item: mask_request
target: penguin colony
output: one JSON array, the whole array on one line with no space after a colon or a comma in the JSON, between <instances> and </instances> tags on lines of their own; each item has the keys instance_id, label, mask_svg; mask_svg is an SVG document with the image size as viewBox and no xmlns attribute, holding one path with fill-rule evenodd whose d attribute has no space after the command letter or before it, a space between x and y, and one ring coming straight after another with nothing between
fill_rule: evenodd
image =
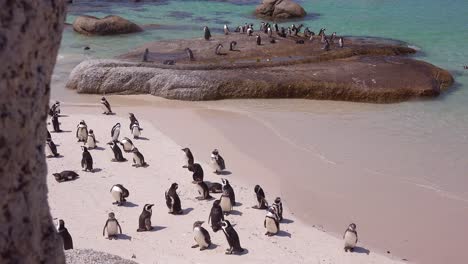
<instances>
[{"instance_id":1,"label":"penguin colony","mask_svg":"<svg viewBox=\"0 0 468 264\"><path fill-rule=\"evenodd\" d=\"M212 206L207 219L207 223L213 232L222 231L225 236L227 247L225 254L242 254L246 251L241 245L240 236L228 219L237 203L234 189L228 180L220 177L221 183L204 181L204 172L200 163L196 163L193 154L189 148L182 148L184 163L181 167L192 173L192 181L199 194L197 200L210 202ZM279 196L274 199L273 203L269 204L264 191L260 185L254 185L253 192L256 199L252 201L252 208L265 211L265 217L262 221L266 236L274 236L281 232L280 223L284 221L282 200ZM117 123L112 128L109 135L111 140L108 144L112 152L114 162L127 162L127 160L122 154L133 155L133 168L148 167L143 155L127 136L119 140L121 129L121 124ZM92 156L89 150L98 147L93 130L88 128L85 120L81 120L77 126L75 135L82 148L82 154L81 165L83 173L94 173ZM212 244L210 233L203 225L204 221L197 220L193 223L192 230L195 243L191 248L198 248L202 251L210 248ZM175 181L165 193L165 199L169 214L178 215L185 215L178 191L179 185ZM105 220L102 234L110 240L118 239L123 231L115 213L110 212ZM138 222L134 224L137 232L145 232L153 230L152 221L152 203L148 203L143 206ZM130 195L130 191L119 182L110 187L110 195L114 205L119 206L125 205ZM224 175L226 168L225 161L218 149L214 149L211 154L209 163L213 173L217 175ZM344 250L352 252L356 246L358 239L356 224L352 223L348 227L343 235L344 243ZM66 227L63 219L58 220L57 231L61 238L65 250L73 248L72 236ZM142 129L139 122L133 113L129 113L129 129L135 140L139 139ZM58 183L79 179L79 175L76 171L66 170L53 175ZM57 147L53 142L50 134L48 131L46 141L45 151L48 158L58 157ZM49 115L59 124L58 120L60 109L60 103L56 102L50 109ZM103 97L101 101L105 115L113 114L109 102ZM55 132L59 133L60 131L55 130L56 124L52 124ZM212 196L212 194L219 194L218 198Z\"/></svg>"}]
</instances>

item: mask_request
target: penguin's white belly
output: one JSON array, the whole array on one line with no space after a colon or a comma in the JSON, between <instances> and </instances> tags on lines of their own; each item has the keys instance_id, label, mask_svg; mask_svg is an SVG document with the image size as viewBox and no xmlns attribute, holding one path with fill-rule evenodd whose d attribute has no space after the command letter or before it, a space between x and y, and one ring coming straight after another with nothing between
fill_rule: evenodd
<instances>
[{"instance_id":1,"label":"penguin's white belly","mask_svg":"<svg viewBox=\"0 0 468 264\"><path fill-rule=\"evenodd\" d=\"M274 220L274 219L268 217L264 220L266 220L266 228L269 233L275 234L279 231Z\"/></svg>"},{"instance_id":2,"label":"penguin's white belly","mask_svg":"<svg viewBox=\"0 0 468 264\"><path fill-rule=\"evenodd\" d=\"M356 234L355 234L351 232L346 232L345 235L344 239L345 241L345 247L354 248L356 245L356 241L357 239Z\"/></svg>"},{"instance_id":3,"label":"penguin's white belly","mask_svg":"<svg viewBox=\"0 0 468 264\"><path fill-rule=\"evenodd\" d=\"M134 126L132 130L132 135L135 137L139 137L140 135L140 130L138 126Z\"/></svg>"},{"instance_id":4,"label":"penguin's white belly","mask_svg":"<svg viewBox=\"0 0 468 264\"><path fill-rule=\"evenodd\" d=\"M91 149L96 147L95 141L93 137L92 136L88 136L87 139L86 143L87 147Z\"/></svg>"},{"instance_id":5,"label":"penguin's white belly","mask_svg":"<svg viewBox=\"0 0 468 264\"><path fill-rule=\"evenodd\" d=\"M46 149L45 153L46 151L46 156L52 156L54 155L49 145L50 144L46 144L45 151Z\"/></svg>"},{"instance_id":6,"label":"penguin's white belly","mask_svg":"<svg viewBox=\"0 0 468 264\"><path fill-rule=\"evenodd\" d=\"M117 235L118 233L118 227L116 222L114 221L109 221L107 227L108 236L110 236Z\"/></svg>"},{"instance_id":7,"label":"penguin's white belly","mask_svg":"<svg viewBox=\"0 0 468 264\"><path fill-rule=\"evenodd\" d=\"M130 142L126 141L123 142L123 147L124 151L128 152L132 150L133 146Z\"/></svg>"},{"instance_id":8,"label":"penguin's white belly","mask_svg":"<svg viewBox=\"0 0 468 264\"><path fill-rule=\"evenodd\" d=\"M101 107L104 113L107 113L108 112L107 107L103 104L101 104Z\"/></svg>"},{"instance_id":9,"label":"penguin's white belly","mask_svg":"<svg viewBox=\"0 0 468 264\"><path fill-rule=\"evenodd\" d=\"M112 190L111 195L112 193L112 197L116 200L114 201L119 201L120 203L120 199L122 192L120 189L121 188L115 187L113 187Z\"/></svg>"},{"instance_id":10,"label":"penguin's white belly","mask_svg":"<svg viewBox=\"0 0 468 264\"><path fill-rule=\"evenodd\" d=\"M184 160L186 165L188 166L189 164L189 159L184 153Z\"/></svg>"},{"instance_id":11,"label":"penguin's white belly","mask_svg":"<svg viewBox=\"0 0 468 264\"><path fill-rule=\"evenodd\" d=\"M231 202L229 198L230 197L224 196L221 197L220 205L222 209L223 212L230 212L232 208Z\"/></svg>"},{"instance_id":12,"label":"penguin's white belly","mask_svg":"<svg viewBox=\"0 0 468 264\"><path fill-rule=\"evenodd\" d=\"M139 156L134 153L133 157L135 161L135 164L140 165L142 165L142 163L141 159L138 157Z\"/></svg>"},{"instance_id":13,"label":"penguin's white belly","mask_svg":"<svg viewBox=\"0 0 468 264\"><path fill-rule=\"evenodd\" d=\"M199 185L197 183L197 188L198 192L202 197L204 194L203 188Z\"/></svg>"},{"instance_id":14,"label":"penguin's white belly","mask_svg":"<svg viewBox=\"0 0 468 264\"><path fill-rule=\"evenodd\" d=\"M118 140L120 132L121 131L116 129L113 134L112 137L113 140L116 141Z\"/></svg>"},{"instance_id":15,"label":"penguin's white belly","mask_svg":"<svg viewBox=\"0 0 468 264\"><path fill-rule=\"evenodd\" d=\"M220 167L215 159L211 159L211 167L216 171L221 171L221 167Z\"/></svg>"},{"instance_id":16,"label":"penguin's white belly","mask_svg":"<svg viewBox=\"0 0 468 264\"><path fill-rule=\"evenodd\" d=\"M87 134L85 129L83 128L79 128L78 134L78 138L79 140L83 140L83 141L87 139Z\"/></svg>"},{"instance_id":17,"label":"penguin's white belly","mask_svg":"<svg viewBox=\"0 0 468 264\"><path fill-rule=\"evenodd\" d=\"M209 245L207 244L204 236L200 229L201 228L196 227L194 230L194 238L197 243L200 247L208 247Z\"/></svg>"}]
</instances>

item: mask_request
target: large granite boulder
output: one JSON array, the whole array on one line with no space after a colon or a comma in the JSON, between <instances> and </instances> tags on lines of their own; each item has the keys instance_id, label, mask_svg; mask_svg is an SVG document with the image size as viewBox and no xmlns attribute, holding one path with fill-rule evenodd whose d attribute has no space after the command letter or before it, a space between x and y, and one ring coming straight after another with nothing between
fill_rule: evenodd
<instances>
[{"instance_id":1,"label":"large granite boulder","mask_svg":"<svg viewBox=\"0 0 468 264\"><path fill-rule=\"evenodd\" d=\"M78 16L73 23L73 29L77 32L81 34L88 35L112 35L132 33L138 32L142 31L142 28L136 24L119 16L111 15L103 18L99 18L92 16Z\"/></svg>"},{"instance_id":2,"label":"large granite boulder","mask_svg":"<svg viewBox=\"0 0 468 264\"><path fill-rule=\"evenodd\" d=\"M262 4L257 7L255 13L259 16L268 18L273 19L284 19L299 18L303 17L307 14L303 7L296 3L290 0L263 0Z\"/></svg>"},{"instance_id":3,"label":"large granite boulder","mask_svg":"<svg viewBox=\"0 0 468 264\"><path fill-rule=\"evenodd\" d=\"M104 252L97 251L90 249L74 249L65 251L66 264L137 264L137 262L130 260L124 259L118 256L109 254Z\"/></svg>"}]
</instances>

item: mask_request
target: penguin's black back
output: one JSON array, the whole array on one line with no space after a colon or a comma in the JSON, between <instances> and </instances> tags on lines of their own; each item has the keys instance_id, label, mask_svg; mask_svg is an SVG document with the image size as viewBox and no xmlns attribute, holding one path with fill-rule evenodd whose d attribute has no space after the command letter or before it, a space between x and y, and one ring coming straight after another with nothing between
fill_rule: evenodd
<instances>
[{"instance_id":1,"label":"penguin's black back","mask_svg":"<svg viewBox=\"0 0 468 264\"><path fill-rule=\"evenodd\" d=\"M64 251L65 250L73 249L73 243L72 238L70 234L67 229L68 228L62 227L64 228L59 229L59 235L61 236L63 243L64 247Z\"/></svg>"}]
</instances>

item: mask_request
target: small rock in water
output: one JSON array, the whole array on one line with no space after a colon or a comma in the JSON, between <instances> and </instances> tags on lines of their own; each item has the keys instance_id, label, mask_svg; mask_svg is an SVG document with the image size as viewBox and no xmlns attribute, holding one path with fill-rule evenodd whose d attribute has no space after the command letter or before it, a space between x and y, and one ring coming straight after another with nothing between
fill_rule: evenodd
<instances>
[{"instance_id":1,"label":"small rock in water","mask_svg":"<svg viewBox=\"0 0 468 264\"><path fill-rule=\"evenodd\" d=\"M85 46L84 49L85 50L90 50L90 47L89 46Z\"/></svg>"}]
</instances>

